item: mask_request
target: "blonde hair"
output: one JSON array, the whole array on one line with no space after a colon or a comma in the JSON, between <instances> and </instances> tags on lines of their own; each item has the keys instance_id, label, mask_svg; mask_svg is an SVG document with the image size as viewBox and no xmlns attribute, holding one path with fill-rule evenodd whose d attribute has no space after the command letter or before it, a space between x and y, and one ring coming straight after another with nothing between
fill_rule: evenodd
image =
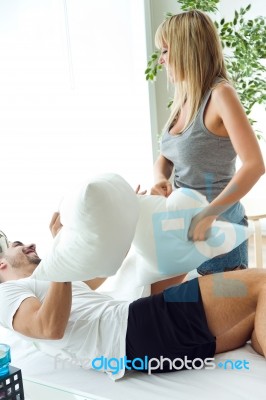
<instances>
[{"instance_id":1,"label":"blonde hair","mask_svg":"<svg viewBox=\"0 0 266 400\"><path fill-rule=\"evenodd\" d=\"M216 78L220 78L219 80L229 81L224 61L221 42L214 24L208 15L198 10L191 10L173 16L167 19L158 27L155 37L155 44L160 49L166 46L168 49L168 62L175 87L175 93L173 101L171 113L165 127L169 128L178 117L182 107L187 100L188 103L188 112L185 123L185 129L192 121L195 117L203 97L207 90L213 87Z\"/></svg>"}]
</instances>

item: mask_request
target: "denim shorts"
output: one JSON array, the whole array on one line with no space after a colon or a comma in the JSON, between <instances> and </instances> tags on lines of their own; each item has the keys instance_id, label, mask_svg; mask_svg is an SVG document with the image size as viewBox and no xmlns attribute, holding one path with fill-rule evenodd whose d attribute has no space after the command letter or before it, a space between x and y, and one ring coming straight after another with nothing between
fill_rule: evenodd
<instances>
[{"instance_id":1,"label":"denim shorts","mask_svg":"<svg viewBox=\"0 0 266 400\"><path fill-rule=\"evenodd\" d=\"M220 256L215 257L203 263L197 268L197 272L201 275L205 275L233 270L237 268L244 269L248 267L248 239L240 245L234 249L230 252ZM247 216L246 216L237 224L248 226Z\"/></svg>"}]
</instances>

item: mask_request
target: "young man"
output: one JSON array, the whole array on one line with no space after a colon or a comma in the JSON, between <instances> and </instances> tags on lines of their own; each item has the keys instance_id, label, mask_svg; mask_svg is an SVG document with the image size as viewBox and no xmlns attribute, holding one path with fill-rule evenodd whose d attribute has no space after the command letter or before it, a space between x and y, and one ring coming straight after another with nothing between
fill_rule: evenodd
<instances>
[{"instance_id":1,"label":"young man","mask_svg":"<svg viewBox=\"0 0 266 400\"><path fill-rule=\"evenodd\" d=\"M205 276L165 289L162 293L139 299L130 304L126 301L119 301L93 290L103 281L99 279L83 282L66 282L60 283L39 281L29 278L40 261L34 244L27 245L15 240L0 256L0 323L7 328L12 329L21 334L39 340L49 340L48 344L76 355L79 361L86 359L89 366L93 365L93 360L100 357L122 359L126 356L128 360L163 357L173 360L177 358L193 360L197 358L203 360L223 352L241 347L250 339L255 350L266 357L266 270L245 270ZM124 366L115 374L114 379L122 377L124 373ZM169 364L164 362L164 368L156 372L169 371ZM52 228L56 225L54 220Z\"/></svg>"}]
</instances>

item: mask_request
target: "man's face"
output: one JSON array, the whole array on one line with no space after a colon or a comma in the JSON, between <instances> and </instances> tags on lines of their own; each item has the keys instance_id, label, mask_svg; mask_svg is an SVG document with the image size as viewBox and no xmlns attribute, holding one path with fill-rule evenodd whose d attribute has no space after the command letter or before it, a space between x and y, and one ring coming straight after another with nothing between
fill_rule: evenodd
<instances>
[{"instance_id":1,"label":"man's face","mask_svg":"<svg viewBox=\"0 0 266 400\"><path fill-rule=\"evenodd\" d=\"M15 241L10 243L4 254L4 257L11 267L15 269L23 269L33 272L36 267L40 262L41 260L36 252L36 248L35 244L24 245L21 241Z\"/></svg>"}]
</instances>

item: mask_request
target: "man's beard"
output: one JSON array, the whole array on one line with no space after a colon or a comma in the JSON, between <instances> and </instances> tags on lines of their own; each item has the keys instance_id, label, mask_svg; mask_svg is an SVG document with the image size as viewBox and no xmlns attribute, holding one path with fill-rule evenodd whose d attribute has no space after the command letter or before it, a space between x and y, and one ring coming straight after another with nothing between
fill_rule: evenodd
<instances>
[{"instance_id":1,"label":"man's beard","mask_svg":"<svg viewBox=\"0 0 266 400\"><path fill-rule=\"evenodd\" d=\"M41 259L37 256L36 258L29 260L30 263L36 265L36 266L39 265L40 261L41 263Z\"/></svg>"},{"instance_id":2,"label":"man's beard","mask_svg":"<svg viewBox=\"0 0 266 400\"><path fill-rule=\"evenodd\" d=\"M32 256L30 255L24 254L25 259L23 261L19 258L21 257L9 259L9 257L6 257L13 269L18 269L22 267L22 265L30 266L28 267L32 266L36 267L41 261L41 259L36 255Z\"/></svg>"},{"instance_id":3,"label":"man's beard","mask_svg":"<svg viewBox=\"0 0 266 400\"><path fill-rule=\"evenodd\" d=\"M28 254L25 255L30 265L31 264L35 266L37 266L41 261L42 260L38 257L40 256L34 255L26 255Z\"/></svg>"}]
</instances>

